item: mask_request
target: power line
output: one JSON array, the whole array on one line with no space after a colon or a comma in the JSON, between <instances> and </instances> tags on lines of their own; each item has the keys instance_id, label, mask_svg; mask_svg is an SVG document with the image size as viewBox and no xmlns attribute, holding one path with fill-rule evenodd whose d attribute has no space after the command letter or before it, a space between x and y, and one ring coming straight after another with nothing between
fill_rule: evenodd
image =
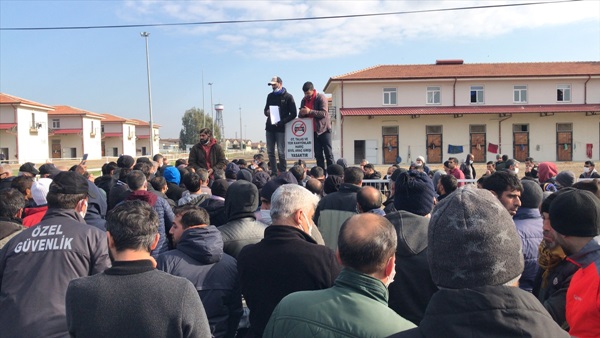
<instances>
[{"instance_id":1,"label":"power line","mask_svg":"<svg viewBox=\"0 0 600 338\"><path fill-rule=\"evenodd\" d=\"M39 27L0 27L0 30L7 31L23 31L46 30L72 30L95 29L139 28L146 27L181 26L227 24L259 23L278 22L305 21L316 20L339 19L382 16L401 15L425 13L455 11L497 8L530 6L584 1L582 0L560 0L556 1L549 1L521 3L479 6L462 7L433 9L376 13L345 15L296 18L266 19L244 20L208 21L204 22L170 23L142 24L118 25L82 26Z\"/></svg>"}]
</instances>

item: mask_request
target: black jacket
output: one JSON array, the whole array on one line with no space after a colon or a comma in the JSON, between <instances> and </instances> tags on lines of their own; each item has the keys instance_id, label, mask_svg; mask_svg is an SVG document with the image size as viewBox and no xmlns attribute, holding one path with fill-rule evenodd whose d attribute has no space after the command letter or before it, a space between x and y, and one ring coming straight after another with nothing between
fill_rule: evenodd
<instances>
[{"instance_id":1,"label":"black jacket","mask_svg":"<svg viewBox=\"0 0 600 338\"><path fill-rule=\"evenodd\" d=\"M198 206L204 208L209 214L210 220L210 224L219 227L227 223L227 217L224 211L225 209L225 203L223 199L218 198L212 197L201 202Z\"/></svg>"},{"instance_id":2,"label":"black jacket","mask_svg":"<svg viewBox=\"0 0 600 338\"><path fill-rule=\"evenodd\" d=\"M568 260L564 259L555 267L549 272L547 279L547 284L543 288L543 274L545 270L541 268L538 270L534 282L533 293L543 305L555 321L564 328L568 328L568 324L566 320L566 300L567 292L572 278L575 273L580 267Z\"/></svg>"},{"instance_id":3,"label":"black jacket","mask_svg":"<svg viewBox=\"0 0 600 338\"><path fill-rule=\"evenodd\" d=\"M178 185L172 182L167 182L167 185L168 189L166 193L166 196L177 204L183 193L186 189L181 187Z\"/></svg>"},{"instance_id":4,"label":"black jacket","mask_svg":"<svg viewBox=\"0 0 600 338\"><path fill-rule=\"evenodd\" d=\"M72 279L100 273L110 266L105 233L95 227L85 224L81 216L73 210L50 208L39 224L25 230L8 242L0 253L0 336L5 337L63 337L68 335L65 313L65 297L68 284Z\"/></svg>"},{"instance_id":5,"label":"black jacket","mask_svg":"<svg viewBox=\"0 0 600 338\"><path fill-rule=\"evenodd\" d=\"M115 178L111 175L104 175L99 177L98 177L94 180L94 184L99 188L104 190L105 191L107 196L109 196L110 191L112 187L115 183L116 182Z\"/></svg>"},{"instance_id":6,"label":"black jacket","mask_svg":"<svg viewBox=\"0 0 600 338\"><path fill-rule=\"evenodd\" d=\"M244 180L234 182L230 185L227 191L225 201L225 208L224 212L228 219L227 223L218 228L222 233L224 245L224 252L236 258L243 247L249 244L258 243L264 236L265 224L256 220L255 212L258 206L258 190L254 184Z\"/></svg>"},{"instance_id":7,"label":"black jacket","mask_svg":"<svg viewBox=\"0 0 600 338\"><path fill-rule=\"evenodd\" d=\"M313 218L316 224L320 224L318 222L320 214L323 210L335 210L355 212L357 203L356 196L361 187L350 183L343 183L340 187L338 191L327 195L320 200L319 202Z\"/></svg>"},{"instance_id":8,"label":"black jacket","mask_svg":"<svg viewBox=\"0 0 600 338\"><path fill-rule=\"evenodd\" d=\"M110 190L110 191L107 197L108 199L108 210L112 210L117 204L125 200L131 192L127 184L123 181L117 180Z\"/></svg>"},{"instance_id":9,"label":"black jacket","mask_svg":"<svg viewBox=\"0 0 600 338\"><path fill-rule=\"evenodd\" d=\"M389 306L401 316L418 325L432 296L438 289L432 280L427 259L428 231L429 218L421 216L405 211L397 211L385 216L394 226L398 239L396 254L396 275L389 287Z\"/></svg>"},{"instance_id":10,"label":"black jacket","mask_svg":"<svg viewBox=\"0 0 600 338\"><path fill-rule=\"evenodd\" d=\"M202 228L192 228L184 231L176 248L159 256L157 268L173 275L183 277L191 281L195 286L204 306L211 328L212 334L216 337L234 337L242 314L241 292L239 285L236 260L223 252L223 243L221 235L214 225Z\"/></svg>"},{"instance_id":11,"label":"black jacket","mask_svg":"<svg viewBox=\"0 0 600 338\"><path fill-rule=\"evenodd\" d=\"M287 92L285 88L282 87L282 93L277 94L273 92L269 93L267 97L264 113L267 117L265 130L271 132L285 132L285 124L296 118L297 114L297 108L293 96ZM273 125L271 122L269 110L269 106L278 106L279 108L280 121L277 125Z\"/></svg>"},{"instance_id":12,"label":"black jacket","mask_svg":"<svg viewBox=\"0 0 600 338\"><path fill-rule=\"evenodd\" d=\"M275 307L284 296L296 291L325 289L332 286L341 269L332 250L325 246L316 244L314 239L299 229L289 226L270 225L265 231L265 236L263 240L256 244L247 245L238 256L238 269L242 291L250 311L251 333L260 338Z\"/></svg>"},{"instance_id":13,"label":"black jacket","mask_svg":"<svg viewBox=\"0 0 600 338\"><path fill-rule=\"evenodd\" d=\"M423 319L417 328L399 333L391 337L550 337L554 338L569 337L568 333L559 327L532 294L515 287L503 286L484 286L471 289L442 289L433 296Z\"/></svg>"}]
</instances>

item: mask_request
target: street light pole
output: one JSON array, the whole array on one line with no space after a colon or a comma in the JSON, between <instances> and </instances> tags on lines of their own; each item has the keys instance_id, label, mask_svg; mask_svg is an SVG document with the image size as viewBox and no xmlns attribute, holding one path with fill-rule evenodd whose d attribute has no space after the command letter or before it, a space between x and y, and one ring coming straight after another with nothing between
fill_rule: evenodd
<instances>
[{"instance_id":1,"label":"street light pole","mask_svg":"<svg viewBox=\"0 0 600 338\"><path fill-rule=\"evenodd\" d=\"M214 117L214 107L213 102L212 87L213 83L208 83L209 87L210 85L211 103L212 121L212 133L213 137L215 137L214 130L214 126L215 122Z\"/></svg>"},{"instance_id":2,"label":"street light pole","mask_svg":"<svg viewBox=\"0 0 600 338\"><path fill-rule=\"evenodd\" d=\"M245 152L245 149L242 144L243 144L242 126L242 109L240 105L239 109L240 113L240 147L242 148L242 152L246 153Z\"/></svg>"},{"instance_id":3,"label":"street light pole","mask_svg":"<svg viewBox=\"0 0 600 338\"><path fill-rule=\"evenodd\" d=\"M147 75L148 88L149 110L149 119L150 117L149 124L150 129L149 136L149 145L150 155L153 156L154 154L154 129L152 109L151 81L150 76L149 54L148 45L148 38L151 33L143 32L139 34L145 38L146 48Z\"/></svg>"}]
</instances>

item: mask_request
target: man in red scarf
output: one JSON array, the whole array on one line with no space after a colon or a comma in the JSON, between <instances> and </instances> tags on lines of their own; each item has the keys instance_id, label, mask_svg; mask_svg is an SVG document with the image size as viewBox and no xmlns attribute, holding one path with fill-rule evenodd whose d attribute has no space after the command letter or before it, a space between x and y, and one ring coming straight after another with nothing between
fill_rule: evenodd
<instances>
[{"instance_id":1,"label":"man in red scarf","mask_svg":"<svg viewBox=\"0 0 600 338\"><path fill-rule=\"evenodd\" d=\"M298 115L303 118L312 118L314 130L314 149L317 165L325 170L325 159L328 167L333 164L333 158L331 142L331 123L328 111L328 98L323 94L316 91L312 82L306 82L302 89L305 95L301 102L301 108Z\"/></svg>"},{"instance_id":2,"label":"man in red scarf","mask_svg":"<svg viewBox=\"0 0 600 338\"><path fill-rule=\"evenodd\" d=\"M215 168L224 170L227 163L223 149L212 136L212 131L208 128L204 128L200 130L200 141L191 148L189 156L188 166L202 168L206 169L211 177Z\"/></svg>"}]
</instances>

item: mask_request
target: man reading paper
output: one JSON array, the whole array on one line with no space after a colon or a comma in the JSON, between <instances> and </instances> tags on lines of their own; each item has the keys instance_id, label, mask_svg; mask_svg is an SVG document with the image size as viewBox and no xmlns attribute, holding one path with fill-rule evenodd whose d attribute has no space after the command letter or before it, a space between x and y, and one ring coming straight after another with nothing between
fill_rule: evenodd
<instances>
[{"instance_id":1,"label":"man reading paper","mask_svg":"<svg viewBox=\"0 0 600 338\"><path fill-rule=\"evenodd\" d=\"M293 96L287 92L282 85L282 81L280 77L274 76L268 84L272 87L273 91L268 94L264 110L264 114L267 118L266 123L266 137L268 158L271 171L271 175L277 175L278 172L286 172L285 145L285 125L297 117L297 110ZM280 163L277 163L275 155L275 144L277 144L277 152Z\"/></svg>"}]
</instances>

